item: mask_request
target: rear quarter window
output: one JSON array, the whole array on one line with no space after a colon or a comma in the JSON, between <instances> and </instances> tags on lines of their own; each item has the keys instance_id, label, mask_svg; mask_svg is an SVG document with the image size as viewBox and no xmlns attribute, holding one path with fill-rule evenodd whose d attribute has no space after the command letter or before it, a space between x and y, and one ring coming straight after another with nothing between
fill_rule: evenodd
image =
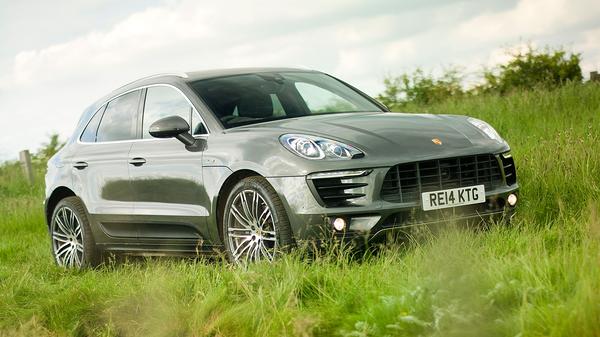
<instances>
[{"instance_id":1,"label":"rear quarter window","mask_svg":"<svg viewBox=\"0 0 600 337\"><path fill-rule=\"evenodd\" d=\"M137 90L118 97L109 102L100 123L97 134L96 142L117 141L135 139L136 135L138 108L141 94L141 90Z\"/></svg>"},{"instance_id":2,"label":"rear quarter window","mask_svg":"<svg viewBox=\"0 0 600 337\"><path fill-rule=\"evenodd\" d=\"M85 128L81 135L80 140L82 142L95 142L96 140L97 131L105 109L106 108L106 104L99 109L98 109Z\"/></svg>"}]
</instances>

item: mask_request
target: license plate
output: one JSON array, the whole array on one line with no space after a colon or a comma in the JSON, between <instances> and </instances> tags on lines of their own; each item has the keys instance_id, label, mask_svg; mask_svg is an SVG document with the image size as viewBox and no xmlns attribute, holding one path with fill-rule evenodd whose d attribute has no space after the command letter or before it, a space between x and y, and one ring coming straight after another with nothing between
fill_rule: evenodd
<instances>
[{"instance_id":1,"label":"license plate","mask_svg":"<svg viewBox=\"0 0 600 337\"><path fill-rule=\"evenodd\" d=\"M450 189L427 192L422 193L422 206L425 211L473 204L484 203L485 201L485 189L484 185L478 185L474 186Z\"/></svg>"}]
</instances>

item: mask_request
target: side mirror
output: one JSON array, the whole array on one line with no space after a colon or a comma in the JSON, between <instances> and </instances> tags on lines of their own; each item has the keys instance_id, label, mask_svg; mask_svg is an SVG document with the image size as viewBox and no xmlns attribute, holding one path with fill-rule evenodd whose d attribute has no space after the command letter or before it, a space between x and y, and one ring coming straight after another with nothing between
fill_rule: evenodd
<instances>
[{"instance_id":1,"label":"side mirror","mask_svg":"<svg viewBox=\"0 0 600 337\"><path fill-rule=\"evenodd\" d=\"M189 132L190 128L189 124L182 118L178 116L170 116L158 120L151 124L149 131L150 135L156 138L176 138L188 147L189 147L195 144L196 140Z\"/></svg>"}]
</instances>

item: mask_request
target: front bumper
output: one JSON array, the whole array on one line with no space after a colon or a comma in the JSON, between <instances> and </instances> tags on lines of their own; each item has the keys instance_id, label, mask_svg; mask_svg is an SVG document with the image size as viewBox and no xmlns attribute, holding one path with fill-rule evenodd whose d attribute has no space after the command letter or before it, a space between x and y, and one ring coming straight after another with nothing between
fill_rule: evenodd
<instances>
[{"instance_id":1,"label":"front bumper","mask_svg":"<svg viewBox=\"0 0 600 337\"><path fill-rule=\"evenodd\" d=\"M518 183L508 186L497 187L491 190L486 190L486 203L430 211L423 211L419 202L402 203L398 202L388 202L381 199L380 192L383 180L390 167L371 168L368 175L356 179L366 184L356 190L364 196L352 200L349 204L338 207L326 207L314 192L314 187L306 176L288 177L273 177L267 179L278 193L286 208L294 236L298 240L319 240L332 235L346 237L365 236L371 238L376 238L390 231L412 226L423 225L451 220L466 221L479 221L489 218L500 218L504 216L512 216L515 208L508 205L506 201L509 194L517 194L518 188ZM348 228L342 232L336 232L331 224L332 218L344 218L348 224Z\"/></svg>"}]
</instances>

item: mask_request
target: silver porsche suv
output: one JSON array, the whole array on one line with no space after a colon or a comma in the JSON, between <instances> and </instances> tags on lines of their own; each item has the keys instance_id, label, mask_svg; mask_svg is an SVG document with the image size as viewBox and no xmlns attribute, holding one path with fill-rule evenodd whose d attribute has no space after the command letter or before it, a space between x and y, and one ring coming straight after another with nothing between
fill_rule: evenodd
<instances>
[{"instance_id":1,"label":"silver porsche suv","mask_svg":"<svg viewBox=\"0 0 600 337\"><path fill-rule=\"evenodd\" d=\"M62 150L49 161L46 179L45 212L55 260L59 265L78 268L100 264L106 253L169 255L225 254L233 262L269 260L303 240L364 238L374 240L404 227L455 219L475 222L512 214L517 202L517 183L515 165L507 142L486 122L465 116L392 113L384 106L349 84L321 72L282 68L234 69L159 75L142 79L126 85L100 99L85 110L72 136Z\"/></svg>"}]
</instances>

